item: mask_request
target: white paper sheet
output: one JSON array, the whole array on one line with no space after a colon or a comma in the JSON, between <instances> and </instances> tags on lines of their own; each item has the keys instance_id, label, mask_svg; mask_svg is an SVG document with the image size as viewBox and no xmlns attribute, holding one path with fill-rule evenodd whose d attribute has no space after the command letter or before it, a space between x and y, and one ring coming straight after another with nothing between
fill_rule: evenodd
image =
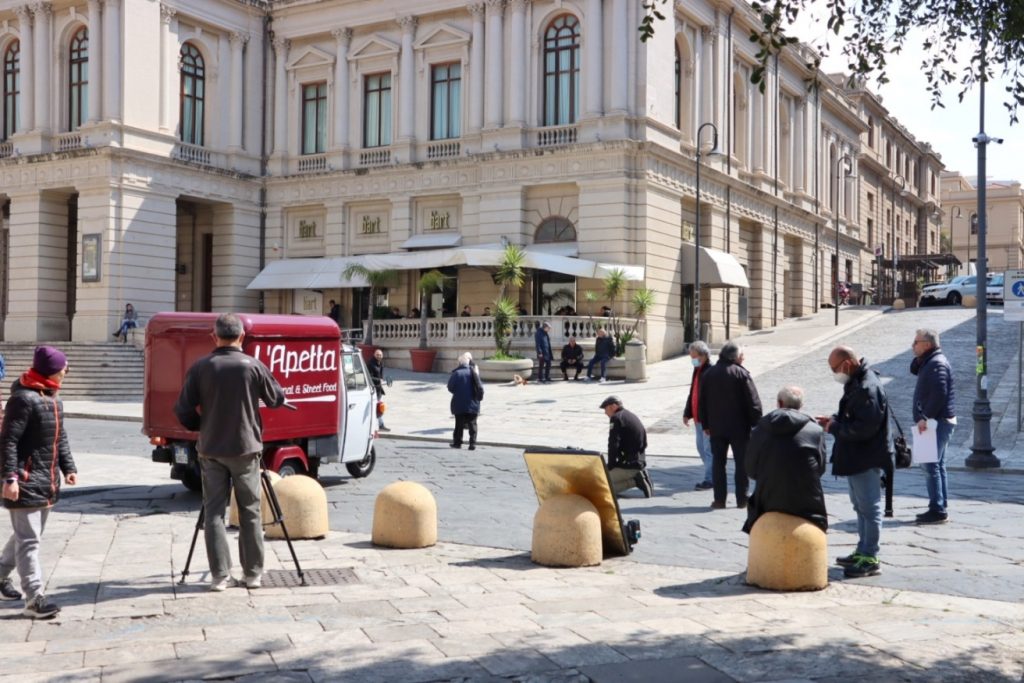
<instances>
[{"instance_id":1,"label":"white paper sheet","mask_svg":"<svg viewBox=\"0 0 1024 683\"><path fill-rule=\"evenodd\" d=\"M938 460L937 437L937 421L930 419L926 421L926 429L923 433L918 430L916 422L911 428L913 433L912 454L912 464L934 463Z\"/></svg>"}]
</instances>

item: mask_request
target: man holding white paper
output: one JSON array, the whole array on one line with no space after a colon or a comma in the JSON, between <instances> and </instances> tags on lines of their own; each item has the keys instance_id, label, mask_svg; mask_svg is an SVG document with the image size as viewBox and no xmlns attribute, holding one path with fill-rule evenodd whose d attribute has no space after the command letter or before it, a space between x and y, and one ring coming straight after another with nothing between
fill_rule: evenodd
<instances>
[{"instance_id":1,"label":"man holding white paper","mask_svg":"<svg viewBox=\"0 0 1024 683\"><path fill-rule=\"evenodd\" d=\"M929 500L928 510L916 517L916 524L942 524L948 521L947 476L945 462L945 453L956 423L953 378L950 364L939 346L939 335L935 330L918 329L912 347L915 357L911 364L910 370L917 378L912 407L916 429L915 448L915 462L919 462L917 455L917 442L928 443L928 451L934 438L934 461L923 462ZM924 460L933 460L930 452ZM934 436L927 433L934 429Z\"/></svg>"}]
</instances>

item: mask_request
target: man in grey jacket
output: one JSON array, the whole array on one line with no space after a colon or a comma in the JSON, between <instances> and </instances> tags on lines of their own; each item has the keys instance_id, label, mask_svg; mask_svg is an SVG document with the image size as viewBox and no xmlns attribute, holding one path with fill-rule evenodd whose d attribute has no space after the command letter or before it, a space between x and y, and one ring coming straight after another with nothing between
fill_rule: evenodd
<instances>
[{"instance_id":1,"label":"man in grey jacket","mask_svg":"<svg viewBox=\"0 0 1024 683\"><path fill-rule=\"evenodd\" d=\"M260 506L260 460L262 452L262 425L259 413L260 400L270 409L285 405L286 398L279 384L265 365L242 351L244 331L240 318L233 314L223 314L216 320L214 333L217 347L212 353L199 360L189 369L175 408L176 417L187 429L200 431L197 445L202 473L205 520L204 531L207 554L211 572L211 590L222 591L232 584L231 559L224 522L224 516L233 482L239 509L239 552L246 588L260 588L263 568L263 536Z\"/></svg>"}]
</instances>

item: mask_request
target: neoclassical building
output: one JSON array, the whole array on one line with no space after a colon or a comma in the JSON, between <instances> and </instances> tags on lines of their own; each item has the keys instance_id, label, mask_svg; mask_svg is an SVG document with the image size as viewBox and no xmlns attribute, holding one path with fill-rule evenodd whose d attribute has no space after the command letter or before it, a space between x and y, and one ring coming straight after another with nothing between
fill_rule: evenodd
<instances>
[{"instance_id":1,"label":"neoclassical building","mask_svg":"<svg viewBox=\"0 0 1024 683\"><path fill-rule=\"evenodd\" d=\"M988 273L1024 268L1024 193L1019 180L989 180L986 187L987 198L986 249ZM977 176L966 177L957 172L947 172L942 175L941 183L942 199L946 214L942 229L953 251L964 265L959 274L966 273L967 264L973 264L977 261L978 243Z\"/></svg>"},{"instance_id":2,"label":"neoclassical building","mask_svg":"<svg viewBox=\"0 0 1024 683\"><path fill-rule=\"evenodd\" d=\"M834 299L835 279L873 286L879 271L874 249L928 252L941 221L936 211L940 158L893 121L873 95L808 68L813 53L802 45L788 47L772 61L763 90L749 81L755 53L746 35L758 19L744 2L679 2L648 43L639 42L640 0L488 0L482 2L303 0L55 0L48 2L0 1L0 51L4 66L0 179L3 335L8 340L102 339L110 334L126 301L147 316L162 310L252 310L323 314L332 299L341 304L344 327L361 327L370 303L406 314L420 304L415 285L422 271L440 268L449 283L428 301L433 319L432 338L456 346L487 335L486 320L453 320L467 304L475 315L492 305L498 290L491 276L504 244L519 244L528 252L529 279L512 293L527 312L523 325L554 316L558 334L593 331L556 313L601 308L602 278L620 268L630 284L615 308L629 318L629 293L646 286L656 295L642 328L650 359L677 354L696 331L713 342L811 312ZM350 263L397 272L372 303L364 282L341 276ZM882 200L898 174L910 193L899 196L898 235L882 236ZM416 343L410 325L380 320L377 342L398 348Z\"/></svg>"}]
</instances>

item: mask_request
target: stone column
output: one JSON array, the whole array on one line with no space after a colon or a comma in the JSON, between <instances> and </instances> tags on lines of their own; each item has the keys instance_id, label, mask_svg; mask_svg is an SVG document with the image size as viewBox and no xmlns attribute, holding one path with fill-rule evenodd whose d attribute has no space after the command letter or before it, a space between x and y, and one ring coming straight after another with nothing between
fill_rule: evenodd
<instances>
[{"instance_id":1,"label":"stone column","mask_svg":"<svg viewBox=\"0 0 1024 683\"><path fill-rule=\"evenodd\" d=\"M334 147L338 149L347 149L349 145L349 77L347 53L351 42L352 30L347 28L333 30L332 34L336 41L337 54L335 63L334 84Z\"/></svg>"},{"instance_id":2,"label":"stone column","mask_svg":"<svg viewBox=\"0 0 1024 683\"><path fill-rule=\"evenodd\" d=\"M503 96L504 92L503 73L504 52L503 47L503 20L504 0L486 0L486 31L487 35L486 44L486 69L487 73L486 84L487 88L485 102L486 111L485 128L500 128L503 124Z\"/></svg>"},{"instance_id":3,"label":"stone column","mask_svg":"<svg viewBox=\"0 0 1024 683\"><path fill-rule=\"evenodd\" d=\"M230 133L229 146L229 151L236 152L243 150L243 129L242 110L244 89L243 84L244 72L243 68L244 48L250 37L247 33L239 32L233 32L228 36L231 48L231 68L230 97L229 128Z\"/></svg>"},{"instance_id":4,"label":"stone column","mask_svg":"<svg viewBox=\"0 0 1024 683\"><path fill-rule=\"evenodd\" d=\"M750 113L752 121L752 133L751 137L753 154L751 169L754 173L763 173L765 161L764 157L765 143L764 127L765 109L765 97L756 85L751 84L751 108Z\"/></svg>"},{"instance_id":5,"label":"stone column","mask_svg":"<svg viewBox=\"0 0 1024 683\"><path fill-rule=\"evenodd\" d=\"M32 14L30 6L26 5L14 8L18 18L20 45L21 91L19 100L20 112L20 118L19 133L25 133L34 129L34 34L32 22Z\"/></svg>"},{"instance_id":6,"label":"stone column","mask_svg":"<svg viewBox=\"0 0 1024 683\"><path fill-rule=\"evenodd\" d=\"M472 18L472 32L469 71L469 132L477 133L483 128L484 120L484 71L485 67L484 46L484 6L481 2L467 6Z\"/></svg>"},{"instance_id":7,"label":"stone column","mask_svg":"<svg viewBox=\"0 0 1024 683\"><path fill-rule=\"evenodd\" d=\"M528 0L510 0L511 10L511 39L509 69L510 91L513 95L509 99L509 116L508 125L515 126L525 126L526 103L527 99L526 94L527 90L525 72L528 53L528 42L526 36L526 7Z\"/></svg>"},{"instance_id":8,"label":"stone column","mask_svg":"<svg viewBox=\"0 0 1024 683\"><path fill-rule=\"evenodd\" d=\"M173 100L172 91L174 81L173 76L177 66L177 42L171 32L171 24L176 14L176 10L166 5L161 5L160 50L160 96L159 127L162 132L172 132L172 117L171 108Z\"/></svg>"},{"instance_id":9,"label":"stone column","mask_svg":"<svg viewBox=\"0 0 1024 683\"><path fill-rule=\"evenodd\" d=\"M282 38L274 38L273 43L275 54L274 107L274 125L273 154L278 155L284 155L287 151L287 96L288 86L285 66L290 45L290 41Z\"/></svg>"},{"instance_id":10,"label":"stone column","mask_svg":"<svg viewBox=\"0 0 1024 683\"><path fill-rule=\"evenodd\" d=\"M51 86L53 79L51 75L52 31L52 4L45 2L34 4L35 23L35 109L36 129L44 133L49 133L52 125L50 104L51 100Z\"/></svg>"},{"instance_id":11,"label":"stone column","mask_svg":"<svg viewBox=\"0 0 1024 683\"><path fill-rule=\"evenodd\" d=\"M628 88L630 83L627 73L627 68L630 60L629 49L629 32L635 28L629 25L627 0L611 0L611 16L612 44L611 48L612 52L610 75L610 111L618 113L626 113L628 109Z\"/></svg>"},{"instance_id":12,"label":"stone column","mask_svg":"<svg viewBox=\"0 0 1024 683\"><path fill-rule=\"evenodd\" d=\"M399 67L399 139L407 141L411 140L416 136L414 130L416 107L415 84L415 59L413 43L418 22L417 16L409 16L401 17L398 21L402 30L402 42Z\"/></svg>"},{"instance_id":13,"label":"stone column","mask_svg":"<svg viewBox=\"0 0 1024 683\"><path fill-rule=\"evenodd\" d=\"M89 0L88 4L89 58L91 64L102 63L102 28L101 9L103 0ZM102 69L90 69L89 75L88 110L88 121L93 124L102 120Z\"/></svg>"},{"instance_id":14,"label":"stone column","mask_svg":"<svg viewBox=\"0 0 1024 683\"><path fill-rule=\"evenodd\" d=\"M791 133L791 138L793 142L793 151L791 158L793 185L793 190L798 193L803 193L805 189L805 144L806 134L805 130L806 104L804 98L794 100Z\"/></svg>"},{"instance_id":15,"label":"stone column","mask_svg":"<svg viewBox=\"0 0 1024 683\"><path fill-rule=\"evenodd\" d=\"M584 116L597 118L603 114L603 81L604 77L603 64L604 57L603 44L603 0L587 0L583 38L584 95L585 99Z\"/></svg>"},{"instance_id":16,"label":"stone column","mask_svg":"<svg viewBox=\"0 0 1024 683\"><path fill-rule=\"evenodd\" d=\"M699 84L699 89L701 106L700 111L701 118L694 125L695 130L704 123L713 121L714 113L714 43L716 34L713 27L707 26L701 29L701 45L700 68L701 77ZM751 114L753 114L753 105L751 105Z\"/></svg>"},{"instance_id":17,"label":"stone column","mask_svg":"<svg viewBox=\"0 0 1024 683\"><path fill-rule=\"evenodd\" d=\"M121 86L120 69L122 64L121 53L121 35L120 6L121 0L105 0L104 15L102 76L104 85L103 94L103 113L104 119L121 121ZM90 91L90 97L94 95ZM94 71L94 67L89 70Z\"/></svg>"}]
</instances>

